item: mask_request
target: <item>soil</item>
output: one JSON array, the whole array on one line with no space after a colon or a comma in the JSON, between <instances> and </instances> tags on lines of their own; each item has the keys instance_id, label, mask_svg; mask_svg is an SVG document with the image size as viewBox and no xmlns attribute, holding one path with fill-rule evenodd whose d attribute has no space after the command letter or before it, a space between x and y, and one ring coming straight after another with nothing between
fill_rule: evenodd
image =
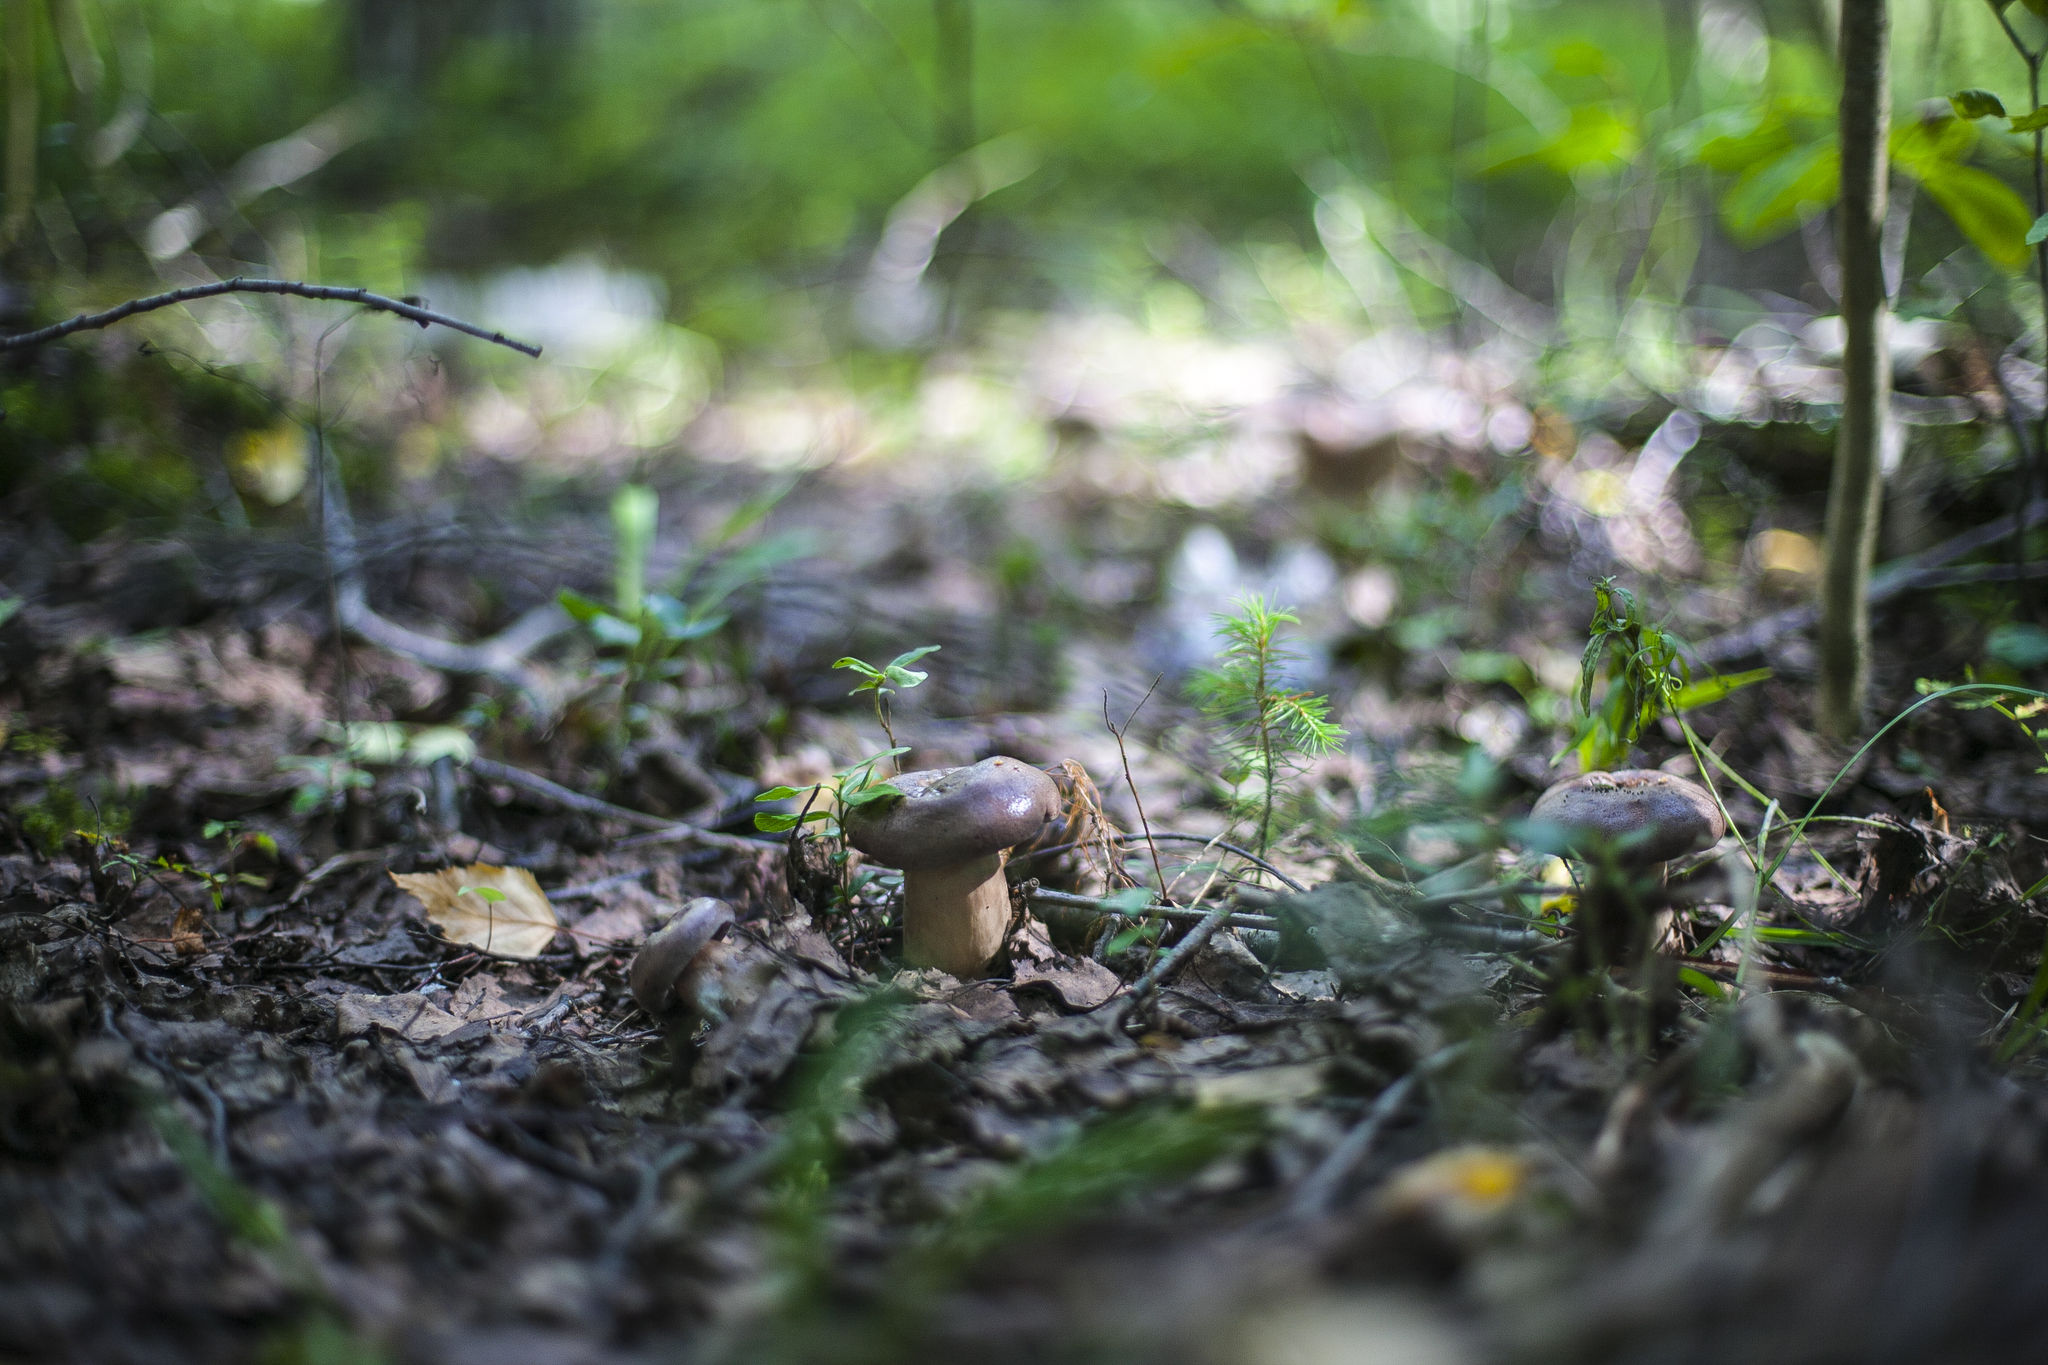
<instances>
[{"instance_id":1,"label":"soil","mask_svg":"<svg viewBox=\"0 0 2048 1365\"><path fill-rule=\"evenodd\" d=\"M1608 973L1573 958L1563 885L1517 896L1486 889L1544 871L1506 836L1550 778L1548 733L1512 734L1474 787L1443 736L1511 713L1518 691L1424 646L1359 664L1343 709L1362 742L1300 777L1324 814L1298 817L1261 865L1207 845L1231 829L1192 713L1142 685L1175 651L1174 526L1157 532L1142 571L1166 581L1146 612L1031 635L955 579L976 552L957 523L908 501L838 528L859 571L794 580L742 606L748 668L703 666L641 697L673 722L634 727L572 652L549 664L574 700L553 717L522 713L518 697L357 643L342 650L292 570L202 557L197 589L152 599L143 549L99 550L48 570L50 589L3 626L0 902L0 1360L101 1362L410 1360L501 1365L672 1360L1966 1361L2030 1356L2048 1280L2034 1245L2048 1209L2048 1107L2027 1021L2042 944L2039 758L2022 728L1989 711L1928 710L1828 784L1847 757L1807 732L1798 636L1768 645L1779 675L1693 717L1755 797L1722 783L1740 830L1822 809L1746 921L1738 851L1700 856L1625 894L1661 927L1654 955ZM897 700L908 768L1009 753L1058 773L1071 817L1011 860L1015 917L1007 950L979 982L904 967L891 928L892 884L824 842L753 834L754 792L816 781L887 740L827 666L851 636L864 658L937 640L930 691ZM529 958L457 942L391 875L479 866L524 868L548 894L562 931ZM1480 560L1516 607L1500 634L1582 639L1575 536L1537 514ZM736 921L682 1002L650 1016L627 984L638 945L686 906L714 898ZM1910 598L1886 610L1879 690L1896 707L1963 658L1936 609ZM1185 915L1153 946L1098 904L1123 884L1153 885L1152 847ZM446 566L426 565L379 602L421 620L457 612ZM485 737L486 762L406 755L404 742L449 725ZM339 722L403 727L390 760L341 763ZM1671 725L1642 736L1636 763L1690 763ZM829 485L790 506L829 525ZM571 534L547 553L602 562ZM1708 602L1691 624L1734 624Z\"/></svg>"}]
</instances>

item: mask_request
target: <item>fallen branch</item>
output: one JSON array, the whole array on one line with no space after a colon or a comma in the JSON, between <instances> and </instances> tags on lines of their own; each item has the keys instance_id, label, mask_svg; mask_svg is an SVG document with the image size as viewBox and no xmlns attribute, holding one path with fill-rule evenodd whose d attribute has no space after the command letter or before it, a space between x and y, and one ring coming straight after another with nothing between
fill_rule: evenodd
<instances>
[{"instance_id":1,"label":"fallen branch","mask_svg":"<svg viewBox=\"0 0 2048 1365\"><path fill-rule=\"evenodd\" d=\"M1123 844L1160 841L1197 843L1216 848L1241 858L1267 872L1297 893L1305 893L1307 888L1278 869L1265 859L1239 846L1205 835L1164 831L1151 831L1143 833L1119 832L1111 836L1114 841ZM1013 861L1054 855L1072 850L1081 846L1078 841L1037 849L1032 849L1014 855Z\"/></svg>"},{"instance_id":2,"label":"fallen branch","mask_svg":"<svg viewBox=\"0 0 2048 1365\"><path fill-rule=\"evenodd\" d=\"M1123 908L1103 899L1042 888L1031 890L1027 898L1029 906L1043 917L1085 917L1090 919L1111 916L1200 924L1212 913L1192 908L1156 903L1135 909ZM1238 913L1232 922L1241 929L1277 931L1279 920L1267 915Z\"/></svg>"},{"instance_id":3,"label":"fallen branch","mask_svg":"<svg viewBox=\"0 0 2048 1365\"><path fill-rule=\"evenodd\" d=\"M340 584L335 604L341 627L368 643L422 665L446 672L492 677L522 691L541 711L549 710L549 689L544 676L524 663L524 656L575 623L557 603L548 602L527 612L501 633L470 646L419 633L377 614L368 604L361 578L352 573Z\"/></svg>"},{"instance_id":4,"label":"fallen branch","mask_svg":"<svg viewBox=\"0 0 2048 1365\"><path fill-rule=\"evenodd\" d=\"M1135 1010L1143 1008L1161 987L1169 983L1197 956L1216 933L1232 921L1236 907L1226 903L1210 913L1176 945L1170 953L1153 964L1121 999L1115 1018L1118 1025Z\"/></svg>"},{"instance_id":5,"label":"fallen branch","mask_svg":"<svg viewBox=\"0 0 2048 1365\"><path fill-rule=\"evenodd\" d=\"M1972 566L1949 569L1942 566L2048 520L2048 499L2038 499L2018 514L2010 514L1958 535L1927 550L1881 566L1872 573L1868 598L1872 606L1915 590L1970 582L2003 581L2035 576L2013 564ZM1696 663L1712 666L1730 663L1757 653L1778 637L1810 626L1819 619L1818 607L1808 605L1777 612L1736 630L1705 640L1690 651Z\"/></svg>"},{"instance_id":6,"label":"fallen branch","mask_svg":"<svg viewBox=\"0 0 2048 1365\"><path fill-rule=\"evenodd\" d=\"M303 282L236 277L228 280L191 286L156 295L132 299L112 309L96 314L82 314L39 330L0 339L0 352L34 347L82 331L106 328L136 315L200 299L234 293L289 295L319 300L347 302L405 317L423 328L436 324L538 358L542 348L428 309L414 303L372 293L365 289L310 284Z\"/></svg>"},{"instance_id":7,"label":"fallen branch","mask_svg":"<svg viewBox=\"0 0 2048 1365\"><path fill-rule=\"evenodd\" d=\"M782 841L759 840L716 832L687 823L620 806L580 793L520 768L477 757L467 765L473 773L488 780L499 781L568 810L625 823L652 833L662 841L686 842L750 852L783 849Z\"/></svg>"}]
</instances>

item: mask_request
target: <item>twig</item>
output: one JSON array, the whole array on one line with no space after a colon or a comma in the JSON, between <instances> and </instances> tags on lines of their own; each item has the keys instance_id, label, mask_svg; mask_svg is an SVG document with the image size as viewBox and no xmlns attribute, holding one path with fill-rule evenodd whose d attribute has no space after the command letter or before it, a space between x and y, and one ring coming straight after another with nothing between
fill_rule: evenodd
<instances>
[{"instance_id":1,"label":"twig","mask_svg":"<svg viewBox=\"0 0 2048 1365\"><path fill-rule=\"evenodd\" d=\"M133 316L190 301L233 293L291 295L313 299L353 303L405 317L421 326L440 325L539 358L541 348L403 300L378 295L361 288L318 285L303 282L236 277L229 280L191 286L156 295L133 299L99 314L83 314L29 333L0 338L0 352L34 347L80 331L106 328Z\"/></svg>"},{"instance_id":2,"label":"twig","mask_svg":"<svg viewBox=\"0 0 2048 1365\"><path fill-rule=\"evenodd\" d=\"M394 847L358 850L336 854L319 865L296 887L280 909L288 909L302 901L314 886L336 872L355 865L395 856L400 850Z\"/></svg>"},{"instance_id":3,"label":"twig","mask_svg":"<svg viewBox=\"0 0 2048 1365\"><path fill-rule=\"evenodd\" d=\"M539 706L546 707L547 689L540 675L523 663L524 655L574 624L570 616L555 603L546 603L527 612L501 633L470 646L419 633L379 615L369 606L360 576L351 568L340 587L335 605L341 626L370 644L425 666L445 672L493 677L520 690ZM353 559L353 535L346 543Z\"/></svg>"},{"instance_id":4,"label":"twig","mask_svg":"<svg viewBox=\"0 0 2048 1365\"><path fill-rule=\"evenodd\" d=\"M1343 1185L1370 1153L1382 1129L1400 1108L1417 1081L1419 1065L1383 1090L1362 1120L1338 1143L1296 1191L1286 1210L1291 1221L1308 1221L1324 1214L1340 1195Z\"/></svg>"},{"instance_id":5,"label":"twig","mask_svg":"<svg viewBox=\"0 0 2048 1365\"><path fill-rule=\"evenodd\" d=\"M1883 565L1871 575L1869 598L1872 606L1920 588L2019 577L2016 564L1968 566L1953 571L1939 567L2048 520L2048 497L2031 502L2022 512L2006 515L1921 552ZM1779 636L1807 627L1819 619L1818 607L1802 606L1780 611L1741 628L1710 638L1688 651L1700 664L1721 665L1757 653Z\"/></svg>"},{"instance_id":6,"label":"twig","mask_svg":"<svg viewBox=\"0 0 2048 1365\"><path fill-rule=\"evenodd\" d=\"M1132 842L1142 838L1148 842L1159 841L1198 843L1225 851L1256 865L1297 893L1306 893L1307 888L1277 869L1273 864L1244 848L1209 836L1187 833L1148 830L1143 835L1120 833L1111 836L1118 842ZM1029 850L1016 856L1015 860L1053 855L1079 847L1080 843L1069 843L1041 849ZM1155 860L1158 851L1154 848Z\"/></svg>"},{"instance_id":7,"label":"twig","mask_svg":"<svg viewBox=\"0 0 2048 1365\"><path fill-rule=\"evenodd\" d=\"M602 1261L609 1267L618 1267L652 1219L659 1206L660 1182L670 1169L695 1154L700 1146L695 1139L686 1139L669 1148L638 1170L635 1197L626 1213L605 1237Z\"/></svg>"},{"instance_id":8,"label":"twig","mask_svg":"<svg viewBox=\"0 0 2048 1365\"><path fill-rule=\"evenodd\" d=\"M1097 898L1041 888L1030 892L1028 902L1034 910L1045 908L1062 915L1084 914L1098 916L1120 915L1124 917L1198 923L1207 918L1210 912L1173 905L1155 904L1135 909L1126 909ZM1241 929L1276 931L1280 922L1272 916L1239 913L1232 922Z\"/></svg>"},{"instance_id":9,"label":"twig","mask_svg":"<svg viewBox=\"0 0 2048 1365\"><path fill-rule=\"evenodd\" d=\"M1160 882L1162 899L1170 900L1163 867L1130 765L1125 742L1125 734L1162 679L1164 674L1156 676L1145 694L1129 713L1121 730L1110 721L1108 690L1103 693L1103 716L1105 724L1116 741L1127 786L1131 793L1147 842L1151 847L1155 876Z\"/></svg>"},{"instance_id":10,"label":"twig","mask_svg":"<svg viewBox=\"0 0 2048 1365\"><path fill-rule=\"evenodd\" d=\"M1233 919L1234 907L1226 903L1210 913L1176 945L1173 951L1153 964L1139 979L1127 994L1119 998L1122 1002L1115 1017L1119 1024L1133 1011L1144 1006L1158 989L1173 979L1201 950L1213 936Z\"/></svg>"},{"instance_id":11,"label":"twig","mask_svg":"<svg viewBox=\"0 0 2048 1365\"><path fill-rule=\"evenodd\" d=\"M657 842L693 842L751 852L783 850L783 843L718 833L687 823L615 805L570 789L519 768L480 758L469 761L470 771L487 780L500 781L551 802L563 808L632 825L651 833L619 843L619 848Z\"/></svg>"},{"instance_id":12,"label":"twig","mask_svg":"<svg viewBox=\"0 0 2048 1365\"><path fill-rule=\"evenodd\" d=\"M1370 1154L1386 1124L1395 1116L1418 1081L1441 1069L1466 1051L1470 1045L1462 1042L1449 1045L1416 1062L1410 1070L1383 1091L1356 1127L1329 1153L1290 1199L1285 1216L1289 1221L1307 1221L1327 1212L1342 1192L1343 1186Z\"/></svg>"}]
</instances>

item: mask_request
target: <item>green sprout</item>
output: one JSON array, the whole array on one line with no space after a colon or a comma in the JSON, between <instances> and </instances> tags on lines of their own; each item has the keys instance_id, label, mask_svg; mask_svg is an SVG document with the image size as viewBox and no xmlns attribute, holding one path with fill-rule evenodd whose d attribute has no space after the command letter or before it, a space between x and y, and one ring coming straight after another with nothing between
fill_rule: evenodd
<instances>
[{"instance_id":1,"label":"green sprout","mask_svg":"<svg viewBox=\"0 0 2048 1365\"><path fill-rule=\"evenodd\" d=\"M1260 596L1245 596L1234 601L1234 612L1216 617L1225 644L1215 668L1197 671L1188 688L1206 717L1226 734L1223 777L1232 784L1231 805L1240 820L1257 813L1257 849L1262 855L1268 849L1276 795L1281 783L1310 759L1342 748L1346 732L1329 718L1329 698L1283 687L1283 673L1301 656L1277 643L1280 627L1299 622L1291 612L1270 605Z\"/></svg>"},{"instance_id":2,"label":"green sprout","mask_svg":"<svg viewBox=\"0 0 2048 1365\"><path fill-rule=\"evenodd\" d=\"M1606 578L1594 585L1596 609L1581 667L1576 703L1585 717L1570 743L1552 759L1553 765L1576 748L1582 772L1607 770L1626 762L1629 750L1647 727L1666 715L1675 717L1772 676L1772 670L1762 669L1693 681L1683 653L1687 646L1679 637L1648 621L1633 594ZM1594 701L1595 685L1604 674L1608 682L1597 708Z\"/></svg>"},{"instance_id":3,"label":"green sprout","mask_svg":"<svg viewBox=\"0 0 2048 1365\"><path fill-rule=\"evenodd\" d=\"M862 680L848 695L871 694L877 718L891 747L836 772L830 781L805 787L778 786L758 794L756 801L785 800L811 793L801 813L761 812L753 817L756 828L767 833L785 832L804 823L836 821L832 810L812 809L819 794L828 786L836 787L839 807L851 809L880 800L903 797L901 789L875 775L878 764L909 751L895 744L886 698L897 689L913 689L929 678L929 674L907 666L942 648L935 645L916 648L899 655L886 665L876 666L851 656L841 657L831 667L855 671Z\"/></svg>"}]
</instances>

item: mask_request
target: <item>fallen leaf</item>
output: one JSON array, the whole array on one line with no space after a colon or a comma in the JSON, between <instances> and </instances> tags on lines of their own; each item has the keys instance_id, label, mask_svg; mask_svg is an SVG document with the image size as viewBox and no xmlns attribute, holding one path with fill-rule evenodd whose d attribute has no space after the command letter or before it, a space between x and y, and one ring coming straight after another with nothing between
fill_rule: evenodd
<instances>
[{"instance_id":1,"label":"fallen leaf","mask_svg":"<svg viewBox=\"0 0 2048 1365\"><path fill-rule=\"evenodd\" d=\"M1091 1010L1106 1002L1121 989L1122 983L1115 973L1089 959L1068 957L1051 964L1020 962L1013 969L1012 990L1034 987L1048 987L1067 1009L1079 1011Z\"/></svg>"},{"instance_id":2,"label":"fallen leaf","mask_svg":"<svg viewBox=\"0 0 2048 1365\"><path fill-rule=\"evenodd\" d=\"M576 923L571 930L575 950L579 956L592 956L637 946L646 936L648 917L636 904L627 903L595 910ZM674 913L674 907L667 907L670 913Z\"/></svg>"},{"instance_id":3,"label":"fallen leaf","mask_svg":"<svg viewBox=\"0 0 2048 1365\"><path fill-rule=\"evenodd\" d=\"M448 939L508 957L533 958L546 951L560 925L554 911L531 872L479 863L432 873L389 874L397 885L420 901L428 918ZM479 891L497 892L497 897L479 895Z\"/></svg>"},{"instance_id":4,"label":"fallen leaf","mask_svg":"<svg viewBox=\"0 0 2048 1365\"><path fill-rule=\"evenodd\" d=\"M493 1024L505 1024L518 1018L522 1010L505 998L502 986L496 976L486 972L479 972L465 979L443 1006L453 1017L466 1022L482 1021Z\"/></svg>"},{"instance_id":5,"label":"fallen leaf","mask_svg":"<svg viewBox=\"0 0 2048 1365\"><path fill-rule=\"evenodd\" d=\"M178 910L172 930L171 939L174 950L180 956L194 956L204 951L203 935L204 915L198 908L185 907Z\"/></svg>"},{"instance_id":6,"label":"fallen leaf","mask_svg":"<svg viewBox=\"0 0 2048 1365\"><path fill-rule=\"evenodd\" d=\"M343 1041L379 1033L395 1036L416 1043L428 1042L462 1028L465 1021L448 1012L432 997L411 992L387 996L346 995L337 1002L337 1037Z\"/></svg>"}]
</instances>

